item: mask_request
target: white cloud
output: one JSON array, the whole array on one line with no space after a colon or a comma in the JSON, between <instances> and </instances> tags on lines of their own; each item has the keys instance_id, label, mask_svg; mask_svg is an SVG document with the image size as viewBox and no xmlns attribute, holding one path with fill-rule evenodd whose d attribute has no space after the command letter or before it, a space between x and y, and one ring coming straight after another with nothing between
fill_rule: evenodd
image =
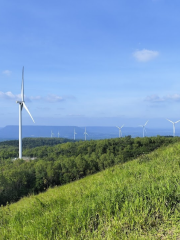
<instances>
[{"instance_id":1,"label":"white cloud","mask_svg":"<svg viewBox=\"0 0 180 240\"><path fill-rule=\"evenodd\" d=\"M19 94L14 94L11 92L10 91L6 92L1 92L0 90L0 99L4 99L8 100L19 101L21 100L21 95ZM30 101L35 99L36 100L40 98L39 96L35 97L26 97L25 95L25 101L30 102Z\"/></svg>"},{"instance_id":2,"label":"white cloud","mask_svg":"<svg viewBox=\"0 0 180 240\"><path fill-rule=\"evenodd\" d=\"M60 96L53 94L49 94L48 96L44 98L46 101L51 102L61 102L66 100L67 99L75 99L75 97L71 95L61 96Z\"/></svg>"},{"instance_id":3,"label":"white cloud","mask_svg":"<svg viewBox=\"0 0 180 240\"><path fill-rule=\"evenodd\" d=\"M4 70L2 73L7 76L10 76L11 75L11 71L9 70Z\"/></svg>"},{"instance_id":4,"label":"white cloud","mask_svg":"<svg viewBox=\"0 0 180 240\"><path fill-rule=\"evenodd\" d=\"M27 97L25 94L25 101L29 102L33 101L37 101L41 100L49 102L53 102L53 103L57 102L61 102L66 100L67 99L75 99L75 97L71 96L64 96L64 97L52 94L49 94L49 95L45 97L37 96L33 96ZM0 90L0 99L12 100L14 101L21 100L21 95L19 94L16 95L9 91L10 92L1 92Z\"/></svg>"},{"instance_id":5,"label":"white cloud","mask_svg":"<svg viewBox=\"0 0 180 240\"><path fill-rule=\"evenodd\" d=\"M153 95L147 96L145 99L145 101L152 102L160 102L175 101L180 101L180 95L178 94L168 95L161 97L157 96L159 95L154 94Z\"/></svg>"},{"instance_id":6,"label":"white cloud","mask_svg":"<svg viewBox=\"0 0 180 240\"><path fill-rule=\"evenodd\" d=\"M19 95L15 95L11 92L7 92L3 93L5 92L0 92L0 98L3 99L8 99L15 100L15 99L19 100Z\"/></svg>"},{"instance_id":7,"label":"white cloud","mask_svg":"<svg viewBox=\"0 0 180 240\"><path fill-rule=\"evenodd\" d=\"M167 95L165 98L168 100L176 101L180 101L180 95L178 94L175 94L171 95Z\"/></svg>"},{"instance_id":8,"label":"white cloud","mask_svg":"<svg viewBox=\"0 0 180 240\"><path fill-rule=\"evenodd\" d=\"M45 98L48 102L60 102L66 100L62 97L57 95L51 94L49 95Z\"/></svg>"},{"instance_id":9,"label":"white cloud","mask_svg":"<svg viewBox=\"0 0 180 240\"><path fill-rule=\"evenodd\" d=\"M43 98L40 96L32 96L28 99L33 100L41 100Z\"/></svg>"},{"instance_id":10,"label":"white cloud","mask_svg":"<svg viewBox=\"0 0 180 240\"><path fill-rule=\"evenodd\" d=\"M145 101L154 102L161 102L165 101L164 98L160 98L158 95L154 94L153 95L147 96L145 99Z\"/></svg>"},{"instance_id":11,"label":"white cloud","mask_svg":"<svg viewBox=\"0 0 180 240\"><path fill-rule=\"evenodd\" d=\"M159 55L159 52L158 51L154 51L145 49L141 50L136 50L133 54L133 55L135 58L137 60L141 62L146 62L151 60L155 58Z\"/></svg>"}]
</instances>

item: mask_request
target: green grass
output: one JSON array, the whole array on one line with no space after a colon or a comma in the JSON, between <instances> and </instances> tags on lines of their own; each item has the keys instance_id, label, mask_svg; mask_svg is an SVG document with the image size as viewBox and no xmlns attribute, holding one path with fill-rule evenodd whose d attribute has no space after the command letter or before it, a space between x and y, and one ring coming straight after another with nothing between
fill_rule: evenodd
<instances>
[{"instance_id":1,"label":"green grass","mask_svg":"<svg viewBox=\"0 0 180 240\"><path fill-rule=\"evenodd\" d=\"M60 187L56 187L36 196L32 196L21 199L19 202L0 208L0 239L95 239L161 239L180 239L180 144L177 143L168 147L161 148L155 151L150 154L141 156L137 159L121 165L116 166L99 173Z\"/></svg>"}]
</instances>

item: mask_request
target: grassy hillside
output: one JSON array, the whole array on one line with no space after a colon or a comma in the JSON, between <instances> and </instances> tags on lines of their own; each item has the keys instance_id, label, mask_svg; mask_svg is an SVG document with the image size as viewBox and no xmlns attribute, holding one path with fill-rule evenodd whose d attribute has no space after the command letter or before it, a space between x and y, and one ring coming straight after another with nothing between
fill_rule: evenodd
<instances>
[{"instance_id":1,"label":"grassy hillside","mask_svg":"<svg viewBox=\"0 0 180 240\"><path fill-rule=\"evenodd\" d=\"M149 154L141 156L137 159L127 163L121 164L80 180L63 186L50 189L45 193L25 198L16 203L0 208L0 239L86 239L180 239L180 143L169 146L160 148Z\"/></svg>"}]
</instances>

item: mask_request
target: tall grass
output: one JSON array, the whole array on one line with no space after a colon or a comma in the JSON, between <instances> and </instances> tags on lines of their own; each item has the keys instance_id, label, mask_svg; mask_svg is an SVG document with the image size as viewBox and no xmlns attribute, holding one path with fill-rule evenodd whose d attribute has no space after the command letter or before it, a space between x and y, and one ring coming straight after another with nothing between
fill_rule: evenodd
<instances>
[{"instance_id":1,"label":"tall grass","mask_svg":"<svg viewBox=\"0 0 180 240\"><path fill-rule=\"evenodd\" d=\"M50 189L45 193L24 198L16 203L0 208L0 239L103 239L180 239L180 143L168 147L159 149L150 154L141 156L136 160L111 168L99 173L61 187L57 187Z\"/></svg>"}]
</instances>

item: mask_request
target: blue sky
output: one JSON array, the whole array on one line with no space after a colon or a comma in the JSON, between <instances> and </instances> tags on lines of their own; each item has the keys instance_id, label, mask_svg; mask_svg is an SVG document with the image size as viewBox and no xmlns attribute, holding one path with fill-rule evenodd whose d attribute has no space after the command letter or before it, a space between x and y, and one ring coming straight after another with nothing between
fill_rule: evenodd
<instances>
[{"instance_id":1,"label":"blue sky","mask_svg":"<svg viewBox=\"0 0 180 240\"><path fill-rule=\"evenodd\" d=\"M51 125L104 126L123 125L133 127L144 123L149 119L148 127L172 127L165 117L177 122L180 117L179 111L180 105L180 33L179 29L180 23L180 2L176 0L171 1L163 0L98 0L84 1L80 0L24 1L0 0L0 55L1 59L0 70L0 106L1 112L0 127L18 124L18 106L16 102L20 95L22 67L25 67L24 77L25 81L25 101L37 125ZM24 109L23 114L23 125L33 124Z\"/></svg>"}]
</instances>

